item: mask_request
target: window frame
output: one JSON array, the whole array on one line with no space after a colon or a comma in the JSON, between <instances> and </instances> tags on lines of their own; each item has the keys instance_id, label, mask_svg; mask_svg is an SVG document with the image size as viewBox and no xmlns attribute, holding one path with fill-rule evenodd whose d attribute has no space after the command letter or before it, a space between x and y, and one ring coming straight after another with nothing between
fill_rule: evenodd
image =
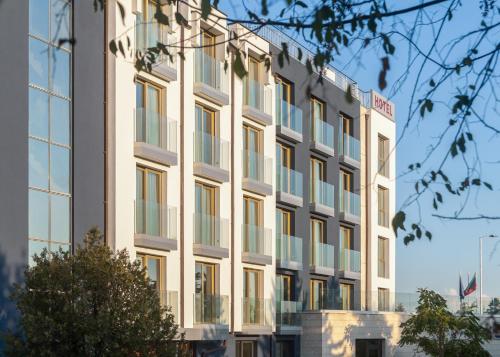
<instances>
[{"instance_id":1,"label":"window frame","mask_svg":"<svg viewBox=\"0 0 500 357\"><path fill-rule=\"evenodd\" d=\"M319 279L311 278L309 282L310 296L310 309L314 311L318 310L323 309L325 305L325 301L326 281L321 279ZM315 305L315 295L316 293L315 286L317 286L319 291L320 296L319 296L317 300L318 304L317 308Z\"/></svg>"},{"instance_id":2,"label":"window frame","mask_svg":"<svg viewBox=\"0 0 500 357\"><path fill-rule=\"evenodd\" d=\"M389 239L379 236L377 241L378 255L377 253L378 258L377 263L378 261L378 272L377 277L387 279L390 277L389 262ZM384 268L381 270L382 266Z\"/></svg>"},{"instance_id":3,"label":"window frame","mask_svg":"<svg viewBox=\"0 0 500 357\"><path fill-rule=\"evenodd\" d=\"M378 133L378 142L377 151L378 149L377 158L378 168L377 172L381 175L388 178L390 174L389 171L389 143L390 143L388 138Z\"/></svg>"},{"instance_id":4,"label":"window frame","mask_svg":"<svg viewBox=\"0 0 500 357\"><path fill-rule=\"evenodd\" d=\"M377 194L378 214L378 225L384 227L389 228L389 189L379 185Z\"/></svg>"},{"instance_id":5,"label":"window frame","mask_svg":"<svg viewBox=\"0 0 500 357\"><path fill-rule=\"evenodd\" d=\"M145 276L149 279L148 268L148 261L151 259L157 260L159 269L159 283L156 289L158 291L164 291L165 289L166 283L165 279L167 275L166 270L165 257L147 253L138 252L136 255L136 260L141 260L141 265L145 270Z\"/></svg>"}]
</instances>

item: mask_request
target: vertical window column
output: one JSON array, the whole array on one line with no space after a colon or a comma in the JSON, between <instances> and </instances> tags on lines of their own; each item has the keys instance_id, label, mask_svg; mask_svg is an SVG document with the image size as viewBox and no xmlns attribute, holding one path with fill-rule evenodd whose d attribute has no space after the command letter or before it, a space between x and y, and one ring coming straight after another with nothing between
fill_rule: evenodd
<instances>
[{"instance_id":1,"label":"vertical window column","mask_svg":"<svg viewBox=\"0 0 500 357\"><path fill-rule=\"evenodd\" d=\"M56 251L60 248L69 251L71 244L71 140L71 46L68 40L71 36L71 21L72 7L70 2L63 0L30 0L29 7L29 141L29 256L39 253L45 248L51 251Z\"/></svg>"}]
</instances>

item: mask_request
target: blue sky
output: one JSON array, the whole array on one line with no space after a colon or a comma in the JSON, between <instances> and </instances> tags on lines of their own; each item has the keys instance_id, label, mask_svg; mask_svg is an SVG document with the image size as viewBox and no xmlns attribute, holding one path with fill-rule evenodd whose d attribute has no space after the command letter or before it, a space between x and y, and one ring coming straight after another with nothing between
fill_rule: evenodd
<instances>
[{"instance_id":1,"label":"blue sky","mask_svg":"<svg viewBox=\"0 0 500 357\"><path fill-rule=\"evenodd\" d=\"M422 201L421 210L422 223L434 234L431 242L423 239L405 247L401 238L397 238L396 265L396 290L402 292L413 292L419 287L427 287L444 294L455 294L458 287L458 275L461 271L463 280L467 280L467 273L472 274L479 271L479 236L492 233L500 235L500 221L446 221L432 217L433 210L431 200L427 198ZM478 124L470 126L477 143L477 149L481 156L480 163L476 163L483 179L493 184L494 191L484 189L472 191L465 210L467 215L483 214L500 215L499 203L500 167L495 162L499 160L499 145L498 138ZM433 113L422 120L413 122L403 137L397 148L397 168L398 176L406 170L409 164L421 161L431 146L436 142L438 133L447 126L450 111L442 104L436 104ZM381 93L389 97L396 104L397 130L399 137L406 122L411 101L410 97L413 84L416 80L416 70L412 69L403 84L397 89L394 85L396 80L407 69L408 47L405 42L396 42L396 55L392 60L388 80L389 87ZM368 48L363 54L361 62L353 60L353 54L345 50L333 65L357 81L364 90L378 87L381 51L375 48ZM489 296L500 296L500 250L494 251L495 240L485 240L483 257L484 269L483 294ZM465 1L448 26L443 38L442 45L466 29L477 27L481 20L480 12L476 1ZM398 208L413 190L415 181L419 175L401 176L397 183L397 194ZM245 14L240 0L220 1L220 8L230 16ZM463 160L456 159L448 165L446 173L453 179L464 179ZM461 206L461 202L444 195L445 203L438 212L449 216ZM449 148L451 141L446 141L429 160L429 168L440 160ZM493 110L483 97L484 117L491 122L498 117L498 113ZM454 83L450 83L441 93L440 98L449 101L455 94ZM432 35L428 32L422 32L417 42L424 50L431 45L427 42ZM285 0L276 0L270 7L271 13L278 11ZM402 29L409 18L400 18L401 22L393 25ZM417 218L419 212L413 208L409 213L409 219ZM423 72L422 78L429 80L432 74L430 69ZM253 1L254 9L258 9L259 1ZM401 2L389 2L398 7ZM469 155L468 159L474 162L474 158ZM432 18L433 12L427 13Z\"/></svg>"}]
</instances>

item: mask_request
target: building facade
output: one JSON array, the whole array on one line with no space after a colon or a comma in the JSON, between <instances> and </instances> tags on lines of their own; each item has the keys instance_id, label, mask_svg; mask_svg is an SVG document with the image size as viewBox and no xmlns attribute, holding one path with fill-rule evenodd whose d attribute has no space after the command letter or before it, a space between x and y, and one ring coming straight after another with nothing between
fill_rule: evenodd
<instances>
[{"instance_id":1,"label":"building facade","mask_svg":"<svg viewBox=\"0 0 500 357\"><path fill-rule=\"evenodd\" d=\"M11 62L4 76L11 87L1 107L0 138L2 162L10 163L11 169L0 171L4 201L2 218L0 251L8 284L20 280L19 272L41 248L74 250L88 229L96 225L104 230L106 243L114 249L128 249L132 258L142 261L164 304L170 305L194 355L261 356L298 356L311 339L303 330L302 317L328 310L349 313L388 310L394 305L395 273L395 243L389 223L395 208L395 105L374 92L364 94L352 80L330 67L324 71L321 84L317 73L308 74L297 43L272 27L255 32L238 25L227 26L224 13L214 9L205 21L196 2L181 3L174 9L151 0L123 0L124 18L114 0L95 13L91 2L52 0L22 2L6 0L0 3L0 30L2 42L1 57ZM157 55L150 71L136 71L135 59L160 43L165 44L168 52ZM289 44L290 60L279 66L278 56L282 41ZM168 26L157 23L154 17L158 4L170 19ZM122 41L124 54L110 54L109 41ZM241 60L247 74L242 80L232 65ZM178 10L188 21L188 26L178 26L173 15ZM75 37L75 44L58 39ZM6 18L4 8L16 16ZM11 52L5 48L15 46L20 50Z\"/></svg>"}]
</instances>

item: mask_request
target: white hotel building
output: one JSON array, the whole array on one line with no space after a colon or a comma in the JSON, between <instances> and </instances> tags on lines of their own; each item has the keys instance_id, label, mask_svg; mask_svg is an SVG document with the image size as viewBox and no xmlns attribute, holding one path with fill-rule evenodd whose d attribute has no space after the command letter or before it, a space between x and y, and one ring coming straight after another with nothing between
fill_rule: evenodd
<instances>
[{"instance_id":1,"label":"white hotel building","mask_svg":"<svg viewBox=\"0 0 500 357\"><path fill-rule=\"evenodd\" d=\"M377 92L363 93L357 84L333 68L326 69L324 84L319 84L296 55L300 45L275 29L265 28L255 34L240 26L227 26L222 13L214 9L207 20L203 20L194 0L173 10L164 5L163 12L170 16L171 27L162 26L152 21L156 4L151 0L121 0L126 12L123 21L116 1L107 1L106 8L95 13L89 4L69 4L65 21L78 42L67 49L67 72L43 82L45 63L49 74L59 70L36 49L42 45L59 54L44 29L44 21L50 23L57 0L34 0L22 6L16 1L5 0L3 5L18 21L13 22L0 11L0 29L8 25L11 38L0 35L7 49L19 38L31 41L9 60L19 65L4 77L14 87L17 98L7 96L0 112L6 119L0 126L1 157L12 164L12 172L0 172L0 182L11 183L4 197L19 203L0 214L0 229L7 242L7 265L27 265L29 257L44 247L55 249L63 243L70 250L81 241L85 231L97 223L104 231L107 244L114 249L128 249L132 258L142 260L164 303L170 306L194 356L338 356L391 355L397 352L399 314L393 313L395 286L395 238L389 224L395 209L395 104L371 105L385 101ZM34 94L66 99L70 114L61 114L49 100L50 125L60 122L51 117L63 118L69 140L61 143L31 125L39 120L44 101ZM134 64L135 51L156 45L157 41L167 44L173 61L162 55L150 72L137 71ZM43 158L43 145L66 148L70 159ZM249 75L242 80L232 70L238 48ZM287 40L291 61L280 68L276 57L282 42ZM122 40L125 55L109 53L109 41ZM172 18L178 10L189 22L182 28ZM59 217L67 229L59 232L54 224L54 217ZM349 86L355 100L347 102L345 92ZM60 81L68 87L67 94L56 85ZM33 11L41 15L36 18L28 16ZM13 160L5 151L18 155ZM65 163L57 175L52 172ZM62 196L67 206L58 203Z\"/></svg>"}]
</instances>

